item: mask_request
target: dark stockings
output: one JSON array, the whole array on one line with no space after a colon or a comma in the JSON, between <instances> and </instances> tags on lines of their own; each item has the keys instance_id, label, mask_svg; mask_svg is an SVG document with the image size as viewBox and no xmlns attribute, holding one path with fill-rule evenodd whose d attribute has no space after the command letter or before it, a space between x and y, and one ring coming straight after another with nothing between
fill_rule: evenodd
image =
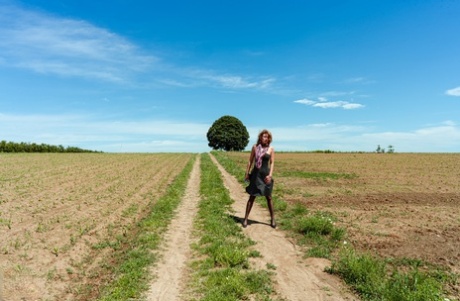
<instances>
[{"instance_id":1,"label":"dark stockings","mask_svg":"<svg viewBox=\"0 0 460 301\"><path fill-rule=\"evenodd\" d=\"M271 227L275 228L276 226L276 224L274 216L273 202L271 196L267 196L266 198L269 211L271 218Z\"/></svg>"},{"instance_id":2,"label":"dark stockings","mask_svg":"<svg viewBox=\"0 0 460 301\"><path fill-rule=\"evenodd\" d=\"M243 227L245 227L246 228L248 224L248 217L251 210L253 206L255 198L255 196L250 196L248 201L247 204L246 208L245 217L243 223Z\"/></svg>"},{"instance_id":3,"label":"dark stockings","mask_svg":"<svg viewBox=\"0 0 460 301\"><path fill-rule=\"evenodd\" d=\"M247 203L244 221L243 222L243 227L246 228L248 224L248 217L250 213L254 203L256 197L254 196L250 196L248 201ZM266 196L267 203L269 211L271 218L271 227L275 228L276 226L276 224L274 216L273 202L271 196Z\"/></svg>"}]
</instances>

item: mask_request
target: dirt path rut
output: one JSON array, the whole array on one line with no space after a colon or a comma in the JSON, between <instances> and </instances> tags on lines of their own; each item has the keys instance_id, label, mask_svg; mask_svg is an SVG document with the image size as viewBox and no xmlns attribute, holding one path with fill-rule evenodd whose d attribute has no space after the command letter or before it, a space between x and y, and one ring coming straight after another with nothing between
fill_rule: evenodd
<instances>
[{"instance_id":1,"label":"dirt path rut","mask_svg":"<svg viewBox=\"0 0 460 301\"><path fill-rule=\"evenodd\" d=\"M199 193L200 183L200 156L197 156L197 160L194 164L190 177L188 181L184 197L177 210L176 215L173 219L165 235L165 242L162 259L153 269L153 271L156 277L152 283L147 294L147 301L177 301L181 300L182 284L188 282L183 279L188 274L186 271L186 262L190 257L191 251L190 246L192 242L192 234L193 221L198 210L198 203L200 199Z\"/></svg>"},{"instance_id":2,"label":"dirt path rut","mask_svg":"<svg viewBox=\"0 0 460 301\"><path fill-rule=\"evenodd\" d=\"M267 209L263 208L255 202L249 218L248 228L243 229L245 234L257 243L255 247L261 254L262 258L256 260L255 265L260 268L265 268L267 263L276 265L275 288L280 295L287 300L292 301L327 301L360 300L347 292L345 286L335 277L324 272L324 268L329 265L328 261L324 259L313 258L303 259L301 251L296 246L281 230L270 228L270 217ZM230 192L231 198L235 201L233 207L236 216L242 219L244 216L246 204L248 197L240 183L221 166L212 155L211 158L223 175L224 184Z\"/></svg>"}]
</instances>

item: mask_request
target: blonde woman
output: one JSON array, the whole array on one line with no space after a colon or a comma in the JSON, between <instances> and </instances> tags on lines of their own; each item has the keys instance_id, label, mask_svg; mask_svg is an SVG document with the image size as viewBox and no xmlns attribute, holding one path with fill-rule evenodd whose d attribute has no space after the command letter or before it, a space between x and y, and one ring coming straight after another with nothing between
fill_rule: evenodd
<instances>
[{"instance_id":1,"label":"blonde woman","mask_svg":"<svg viewBox=\"0 0 460 301\"><path fill-rule=\"evenodd\" d=\"M250 182L245 191L250 195L247 203L245 215L243 223L243 227L246 228L248 224L248 217L252 208L254 201L257 196L265 196L270 214L271 218L270 226L276 229L276 224L274 216L273 203L271 194L273 189L274 181L272 177L274 168L275 156L274 148L270 146L272 139L272 135L268 130L264 129L259 134L257 143L252 148L245 175L245 180Z\"/></svg>"}]
</instances>

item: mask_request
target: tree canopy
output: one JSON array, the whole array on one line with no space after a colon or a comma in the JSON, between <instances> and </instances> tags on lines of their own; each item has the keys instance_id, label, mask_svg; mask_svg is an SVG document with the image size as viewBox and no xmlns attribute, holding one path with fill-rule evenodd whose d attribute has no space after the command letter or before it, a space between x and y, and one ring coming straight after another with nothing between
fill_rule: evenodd
<instances>
[{"instance_id":1,"label":"tree canopy","mask_svg":"<svg viewBox=\"0 0 460 301\"><path fill-rule=\"evenodd\" d=\"M207 133L208 142L208 146L212 147L214 150L237 151L241 151L245 149L249 142L249 134L246 127L244 125L238 118L229 115L225 115L216 120L209 129Z\"/></svg>"}]
</instances>

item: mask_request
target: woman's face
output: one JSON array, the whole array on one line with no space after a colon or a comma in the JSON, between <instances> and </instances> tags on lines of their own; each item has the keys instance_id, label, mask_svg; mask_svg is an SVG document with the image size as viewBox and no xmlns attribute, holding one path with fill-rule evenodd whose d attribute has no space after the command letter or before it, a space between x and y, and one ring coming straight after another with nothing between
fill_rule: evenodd
<instances>
[{"instance_id":1,"label":"woman's face","mask_svg":"<svg viewBox=\"0 0 460 301\"><path fill-rule=\"evenodd\" d=\"M265 145L268 144L269 138L268 134L266 133L265 132L262 136L261 143Z\"/></svg>"}]
</instances>

